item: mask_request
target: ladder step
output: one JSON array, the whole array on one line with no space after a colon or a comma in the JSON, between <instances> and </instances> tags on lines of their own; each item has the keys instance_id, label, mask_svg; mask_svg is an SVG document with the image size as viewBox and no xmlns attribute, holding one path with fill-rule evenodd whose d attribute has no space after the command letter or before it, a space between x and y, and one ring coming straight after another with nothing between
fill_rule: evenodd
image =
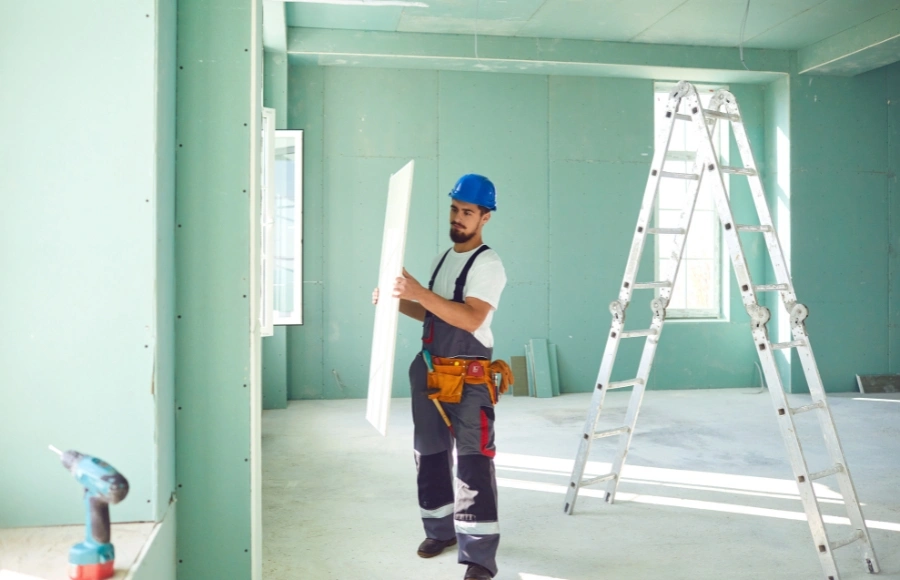
<instances>
[{"instance_id":1,"label":"ladder step","mask_svg":"<svg viewBox=\"0 0 900 580\"><path fill-rule=\"evenodd\" d=\"M626 426L618 428L599 432L595 432L593 436L594 439L599 439L603 438L617 435L622 433L626 433L630 431L630 427Z\"/></svg>"},{"instance_id":2,"label":"ladder step","mask_svg":"<svg viewBox=\"0 0 900 580\"><path fill-rule=\"evenodd\" d=\"M687 173L681 173L665 171L661 171L660 174L662 177L678 179L691 180L699 180L699 175L695 174Z\"/></svg>"},{"instance_id":3,"label":"ladder step","mask_svg":"<svg viewBox=\"0 0 900 580\"><path fill-rule=\"evenodd\" d=\"M653 281L655 282L641 283L635 283L633 287L636 289L647 289L664 288L671 287L672 283L668 281Z\"/></svg>"},{"instance_id":4,"label":"ladder step","mask_svg":"<svg viewBox=\"0 0 900 580\"><path fill-rule=\"evenodd\" d=\"M772 226L758 225L737 225L736 227L737 231L752 232L756 232L769 233L774 231Z\"/></svg>"},{"instance_id":5,"label":"ladder step","mask_svg":"<svg viewBox=\"0 0 900 580\"><path fill-rule=\"evenodd\" d=\"M741 122L741 116L704 109L703 112L706 117L711 118L723 119L736 122ZM681 120L691 120L692 116L685 114L676 114L674 118Z\"/></svg>"},{"instance_id":6,"label":"ladder step","mask_svg":"<svg viewBox=\"0 0 900 580\"><path fill-rule=\"evenodd\" d=\"M643 385L644 383L643 379L637 378L631 380L612 382L608 385L608 390L611 390L633 386Z\"/></svg>"},{"instance_id":7,"label":"ladder step","mask_svg":"<svg viewBox=\"0 0 900 580\"><path fill-rule=\"evenodd\" d=\"M648 234L679 235L684 235L687 231L683 228L648 228L647 231Z\"/></svg>"},{"instance_id":8,"label":"ladder step","mask_svg":"<svg viewBox=\"0 0 900 580\"><path fill-rule=\"evenodd\" d=\"M629 331L625 331L620 334L620 338L634 338L639 337L654 336L658 334L657 329L645 329L647 330Z\"/></svg>"},{"instance_id":9,"label":"ladder step","mask_svg":"<svg viewBox=\"0 0 900 580\"><path fill-rule=\"evenodd\" d=\"M822 401L815 403L795 408L791 408L791 413L794 415L800 414L809 411L817 409L824 408L824 403Z\"/></svg>"},{"instance_id":10,"label":"ladder step","mask_svg":"<svg viewBox=\"0 0 900 580\"><path fill-rule=\"evenodd\" d=\"M844 468L842 464L839 463L827 469L818 472L810 473L809 476L810 481L814 481L831 475L839 473L844 471Z\"/></svg>"},{"instance_id":11,"label":"ladder step","mask_svg":"<svg viewBox=\"0 0 900 580\"><path fill-rule=\"evenodd\" d=\"M851 544L857 541L863 540L865 536L861 530L857 530L851 534L847 537L841 540L837 540L830 543L830 547L832 551L836 550L843 547Z\"/></svg>"},{"instance_id":12,"label":"ladder step","mask_svg":"<svg viewBox=\"0 0 900 580\"><path fill-rule=\"evenodd\" d=\"M596 477L585 479L580 482L579 487L583 487L610 480L616 478L616 473L609 473L607 474Z\"/></svg>"},{"instance_id":13,"label":"ladder step","mask_svg":"<svg viewBox=\"0 0 900 580\"><path fill-rule=\"evenodd\" d=\"M696 160L696 151L667 151L665 160L670 161L686 161L690 162Z\"/></svg>"},{"instance_id":14,"label":"ladder step","mask_svg":"<svg viewBox=\"0 0 900 580\"><path fill-rule=\"evenodd\" d=\"M781 343L777 343L771 344L771 348L777 350L785 349L802 346L806 346L806 340L797 340L789 342Z\"/></svg>"},{"instance_id":15,"label":"ladder step","mask_svg":"<svg viewBox=\"0 0 900 580\"><path fill-rule=\"evenodd\" d=\"M766 291L784 291L789 290L789 286L786 284L773 284L769 285L755 285L754 287L755 291L759 292Z\"/></svg>"},{"instance_id":16,"label":"ladder step","mask_svg":"<svg viewBox=\"0 0 900 580\"><path fill-rule=\"evenodd\" d=\"M710 110L704 109L703 112L706 117L711 118L722 119L731 121L736 122L741 122L741 117L737 115Z\"/></svg>"},{"instance_id":17,"label":"ladder step","mask_svg":"<svg viewBox=\"0 0 900 580\"><path fill-rule=\"evenodd\" d=\"M759 173L754 169L748 168L742 168L730 166L720 166L723 173L733 174L736 175L755 176Z\"/></svg>"}]
</instances>

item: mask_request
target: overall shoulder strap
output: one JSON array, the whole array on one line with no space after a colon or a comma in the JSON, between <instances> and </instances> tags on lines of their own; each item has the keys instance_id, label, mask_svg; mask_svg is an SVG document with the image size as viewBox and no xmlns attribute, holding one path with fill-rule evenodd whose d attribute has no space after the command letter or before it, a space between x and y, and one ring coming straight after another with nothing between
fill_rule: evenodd
<instances>
[{"instance_id":1,"label":"overall shoulder strap","mask_svg":"<svg viewBox=\"0 0 900 580\"><path fill-rule=\"evenodd\" d=\"M478 256L483 252L490 249L487 245L482 245L469 259L465 265L456 281L455 285L453 301L463 303L463 292L467 279L468 274Z\"/></svg>"},{"instance_id":2,"label":"overall shoulder strap","mask_svg":"<svg viewBox=\"0 0 900 580\"><path fill-rule=\"evenodd\" d=\"M436 277L442 266L447 256L452 249L452 248L447 250L440 260L432 275L428 285L428 289L432 291L435 281Z\"/></svg>"}]
</instances>

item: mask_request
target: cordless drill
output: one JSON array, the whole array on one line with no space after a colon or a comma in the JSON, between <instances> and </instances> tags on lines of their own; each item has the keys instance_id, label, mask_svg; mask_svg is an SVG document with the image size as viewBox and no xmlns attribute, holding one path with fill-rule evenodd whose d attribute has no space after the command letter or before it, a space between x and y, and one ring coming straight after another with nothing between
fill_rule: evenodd
<instances>
[{"instance_id":1,"label":"cordless drill","mask_svg":"<svg viewBox=\"0 0 900 580\"><path fill-rule=\"evenodd\" d=\"M86 540L75 545L69 551L69 578L73 580L101 580L114 576L115 547L110 543L110 526L109 505L118 503L125 498L129 489L128 481L110 465L99 459L71 450L63 452L50 445L51 450L60 455L63 466L70 471L75 478L85 489L86 525Z\"/></svg>"}]
</instances>

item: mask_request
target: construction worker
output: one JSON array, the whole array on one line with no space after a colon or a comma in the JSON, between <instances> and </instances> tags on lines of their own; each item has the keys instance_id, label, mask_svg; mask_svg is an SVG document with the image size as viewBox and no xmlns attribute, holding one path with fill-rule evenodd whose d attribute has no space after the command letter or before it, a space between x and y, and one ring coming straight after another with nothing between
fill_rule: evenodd
<instances>
[{"instance_id":1,"label":"construction worker","mask_svg":"<svg viewBox=\"0 0 900 580\"><path fill-rule=\"evenodd\" d=\"M458 562L467 565L465 580L488 580L497 574L496 554L499 543L496 480L494 466L494 408L497 386L492 384L490 363L494 341L490 325L506 282L506 274L498 254L482 243L482 230L496 209L495 186L484 176L469 174L460 178L450 193L450 235L454 246L434 259L427 289L406 271L396 281L393 296L400 298L400 312L423 322L423 349L410 365L410 376L419 504L426 537L418 548L418 556L429 559L458 543ZM457 450L456 491L454 500L452 448L455 440Z\"/></svg>"}]
</instances>

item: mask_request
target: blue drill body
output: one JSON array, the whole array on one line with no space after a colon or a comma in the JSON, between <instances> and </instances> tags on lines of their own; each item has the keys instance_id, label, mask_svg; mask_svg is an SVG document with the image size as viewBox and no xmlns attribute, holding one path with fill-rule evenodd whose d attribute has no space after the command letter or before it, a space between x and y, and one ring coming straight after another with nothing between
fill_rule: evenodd
<instances>
[{"instance_id":1,"label":"blue drill body","mask_svg":"<svg viewBox=\"0 0 900 580\"><path fill-rule=\"evenodd\" d=\"M62 454L61 461L85 490L86 526L86 540L72 547L69 554L69 563L73 566L95 566L113 562L115 555L114 548L110 541L110 528L109 505L120 502L127 495L129 488L127 480L109 464L99 459L70 450Z\"/></svg>"}]
</instances>

